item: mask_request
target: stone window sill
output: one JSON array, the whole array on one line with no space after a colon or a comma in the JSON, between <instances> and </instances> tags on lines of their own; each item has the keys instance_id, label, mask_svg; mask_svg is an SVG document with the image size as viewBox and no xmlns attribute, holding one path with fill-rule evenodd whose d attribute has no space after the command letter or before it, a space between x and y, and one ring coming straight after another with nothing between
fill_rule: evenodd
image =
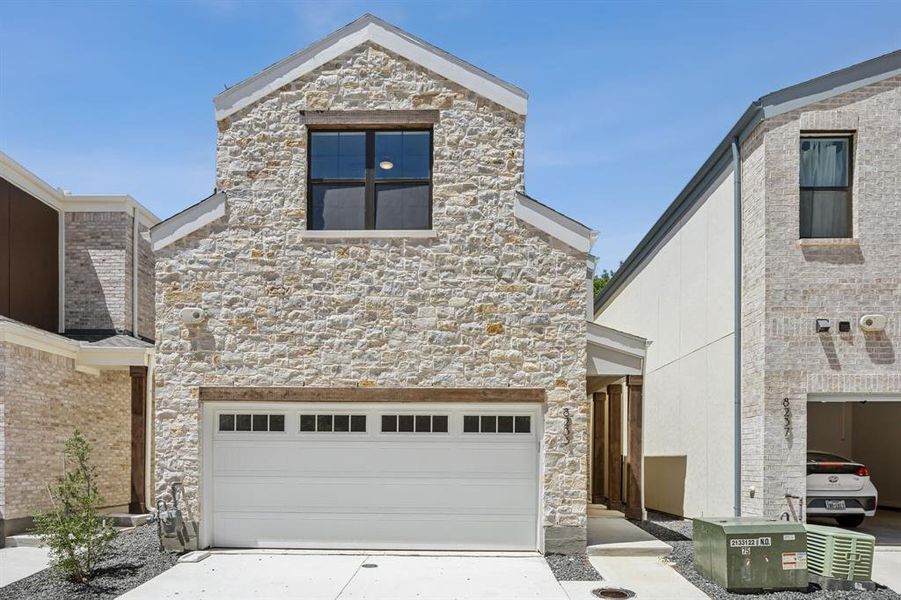
<instances>
[{"instance_id":1,"label":"stone window sill","mask_svg":"<svg viewBox=\"0 0 901 600\"><path fill-rule=\"evenodd\" d=\"M860 243L858 238L805 238L798 241L798 245L803 248L806 247L858 247Z\"/></svg>"},{"instance_id":2,"label":"stone window sill","mask_svg":"<svg viewBox=\"0 0 901 600\"><path fill-rule=\"evenodd\" d=\"M426 230L305 230L300 235L301 239L320 240L361 239L426 239L437 238L437 234L435 230L430 229Z\"/></svg>"}]
</instances>

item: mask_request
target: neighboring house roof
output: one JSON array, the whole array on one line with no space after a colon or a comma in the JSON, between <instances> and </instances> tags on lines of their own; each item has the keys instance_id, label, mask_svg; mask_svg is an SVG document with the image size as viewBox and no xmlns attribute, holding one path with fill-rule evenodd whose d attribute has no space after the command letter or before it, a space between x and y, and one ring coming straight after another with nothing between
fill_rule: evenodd
<instances>
[{"instance_id":1,"label":"neighboring house roof","mask_svg":"<svg viewBox=\"0 0 901 600\"><path fill-rule=\"evenodd\" d=\"M34 327L5 316L0 315L0 342L15 344L58 355L74 360L74 369L80 372L97 375L103 370L120 369L132 366L144 366L148 365L154 349L153 345L128 336L117 335L94 342L79 341Z\"/></svg>"},{"instance_id":2,"label":"neighboring house roof","mask_svg":"<svg viewBox=\"0 0 901 600\"><path fill-rule=\"evenodd\" d=\"M527 111L527 92L494 76L370 14L365 15L326 37L219 94L214 100L216 120L221 120L354 48L368 42L372 42L515 112L524 116Z\"/></svg>"},{"instance_id":3,"label":"neighboring house roof","mask_svg":"<svg viewBox=\"0 0 901 600\"><path fill-rule=\"evenodd\" d=\"M140 222L150 228L161 220L148 209L129 195L125 194L116 195L72 194L61 189L53 187L5 153L0 150L0 176L31 195L60 212L138 212Z\"/></svg>"},{"instance_id":4,"label":"neighboring house roof","mask_svg":"<svg viewBox=\"0 0 901 600\"><path fill-rule=\"evenodd\" d=\"M846 68L770 93L753 102L742 115L691 179L619 268L593 303L596 316L603 308L644 264L646 260L667 237L670 233L705 195L708 188L725 169L731 168L731 146L734 139L741 143L761 121L901 74L901 49Z\"/></svg>"}]
</instances>

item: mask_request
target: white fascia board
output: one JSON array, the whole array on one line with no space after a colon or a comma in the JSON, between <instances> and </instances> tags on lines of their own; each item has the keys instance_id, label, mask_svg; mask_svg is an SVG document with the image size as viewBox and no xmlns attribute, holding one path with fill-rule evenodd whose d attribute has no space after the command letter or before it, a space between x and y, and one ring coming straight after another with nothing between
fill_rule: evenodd
<instances>
[{"instance_id":1,"label":"white fascia board","mask_svg":"<svg viewBox=\"0 0 901 600\"><path fill-rule=\"evenodd\" d=\"M211 196L166 220L159 223L150 230L150 237L153 251L157 251L202 228L216 220L226 215L226 194L222 191Z\"/></svg>"},{"instance_id":2,"label":"white fascia board","mask_svg":"<svg viewBox=\"0 0 901 600\"><path fill-rule=\"evenodd\" d=\"M75 360L77 371L93 374L103 370L147 365L154 350L150 347L129 348L94 346L22 324L8 321L0 321L0 342L14 344Z\"/></svg>"},{"instance_id":3,"label":"white fascia board","mask_svg":"<svg viewBox=\"0 0 901 600\"><path fill-rule=\"evenodd\" d=\"M150 357L153 352L153 348L137 348L107 347L92 345L80 345L77 363L88 368L106 369L118 367L122 368L130 366L146 366L149 362Z\"/></svg>"},{"instance_id":4,"label":"white fascia board","mask_svg":"<svg viewBox=\"0 0 901 600\"><path fill-rule=\"evenodd\" d=\"M580 252L589 253L597 237L597 232L588 228L565 216L520 193L517 193L514 209L515 216L530 225L546 233Z\"/></svg>"},{"instance_id":5,"label":"white fascia board","mask_svg":"<svg viewBox=\"0 0 901 600\"><path fill-rule=\"evenodd\" d=\"M62 192L41 179L5 153L0 150L0 176L58 211L64 211L64 198Z\"/></svg>"},{"instance_id":6,"label":"white fascia board","mask_svg":"<svg viewBox=\"0 0 901 600\"><path fill-rule=\"evenodd\" d=\"M214 100L216 121L221 120L253 103L343 54L367 42L375 43L521 115L525 115L527 111L527 94L514 86L505 83L483 71L421 40L370 15L366 15L323 39L219 94Z\"/></svg>"},{"instance_id":7,"label":"white fascia board","mask_svg":"<svg viewBox=\"0 0 901 600\"><path fill-rule=\"evenodd\" d=\"M32 348L41 351L62 356L73 359L77 358L79 347L79 343L59 335L51 333L32 327L23 324L6 321L0 321L0 342L4 342Z\"/></svg>"},{"instance_id":8,"label":"white fascia board","mask_svg":"<svg viewBox=\"0 0 901 600\"><path fill-rule=\"evenodd\" d=\"M644 358L646 355L648 343L646 339L588 321L587 324L587 340L588 344L609 349L635 357Z\"/></svg>"},{"instance_id":9,"label":"white fascia board","mask_svg":"<svg viewBox=\"0 0 901 600\"><path fill-rule=\"evenodd\" d=\"M110 195L68 194L46 182L6 154L0 150L0 176L24 191L60 212L132 212L136 207L141 217L141 222L150 228L161 220L157 216L129 195Z\"/></svg>"},{"instance_id":10,"label":"white fascia board","mask_svg":"<svg viewBox=\"0 0 901 600\"><path fill-rule=\"evenodd\" d=\"M126 212L132 214L136 209L139 216L139 223L149 228L162 221L158 217L132 197L128 195L74 194L64 194L65 212Z\"/></svg>"}]
</instances>

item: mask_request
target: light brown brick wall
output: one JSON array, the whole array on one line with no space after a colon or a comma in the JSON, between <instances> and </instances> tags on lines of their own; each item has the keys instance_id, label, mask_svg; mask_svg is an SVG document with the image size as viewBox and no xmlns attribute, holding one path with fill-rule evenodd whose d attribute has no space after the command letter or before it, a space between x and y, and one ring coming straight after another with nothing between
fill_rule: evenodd
<instances>
[{"instance_id":1,"label":"light brown brick wall","mask_svg":"<svg viewBox=\"0 0 901 600\"><path fill-rule=\"evenodd\" d=\"M74 361L65 357L9 343L0 343L0 494L0 518L9 519L30 516L34 511L48 508L47 486L63 471L63 443L77 426L93 446L92 462L97 467L101 493L107 506L127 505L130 498L130 377L127 371L104 371L98 377L74 371Z\"/></svg>"},{"instance_id":2,"label":"light brown brick wall","mask_svg":"<svg viewBox=\"0 0 901 600\"><path fill-rule=\"evenodd\" d=\"M155 262L151 244L140 234L148 230L147 226L139 225L138 252L138 327L137 334L148 339L155 339L155 293L154 272Z\"/></svg>"},{"instance_id":3,"label":"light brown brick wall","mask_svg":"<svg viewBox=\"0 0 901 600\"><path fill-rule=\"evenodd\" d=\"M125 212L68 212L65 216L66 329L131 329L131 253L132 217Z\"/></svg>"},{"instance_id":4,"label":"light brown brick wall","mask_svg":"<svg viewBox=\"0 0 901 600\"><path fill-rule=\"evenodd\" d=\"M895 77L764 122L743 150L744 257L743 332L745 355L743 359L743 506L748 513L775 516L786 510L785 493L804 495L807 440L806 395L816 393L901 393L901 239L901 77ZM799 190L799 138L802 131L834 131L838 129L854 131L853 183L854 243L826 247L805 245L798 240ZM857 323L861 314L880 313L888 317L888 328L881 334L863 334ZM815 334L814 319L830 318L833 330L828 334ZM838 333L837 321L851 321L850 333ZM749 487L757 487L756 499L749 498Z\"/></svg>"}]
</instances>

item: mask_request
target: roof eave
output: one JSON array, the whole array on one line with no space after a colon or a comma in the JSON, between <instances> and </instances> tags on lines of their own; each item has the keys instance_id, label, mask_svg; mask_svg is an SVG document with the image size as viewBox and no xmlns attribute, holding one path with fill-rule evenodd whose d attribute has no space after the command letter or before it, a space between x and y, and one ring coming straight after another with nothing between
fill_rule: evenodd
<instances>
[{"instance_id":1,"label":"roof eave","mask_svg":"<svg viewBox=\"0 0 901 600\"><path fill-rule=\"evenodd\" d=\"M366 42L375 43L412 61L521 115L526 115L528 96L526 92L439 48L370 14L367 14L344 27L222 92L214 98L216 120L222 120L350 50Z\"/></svg>"}]
</instances>

